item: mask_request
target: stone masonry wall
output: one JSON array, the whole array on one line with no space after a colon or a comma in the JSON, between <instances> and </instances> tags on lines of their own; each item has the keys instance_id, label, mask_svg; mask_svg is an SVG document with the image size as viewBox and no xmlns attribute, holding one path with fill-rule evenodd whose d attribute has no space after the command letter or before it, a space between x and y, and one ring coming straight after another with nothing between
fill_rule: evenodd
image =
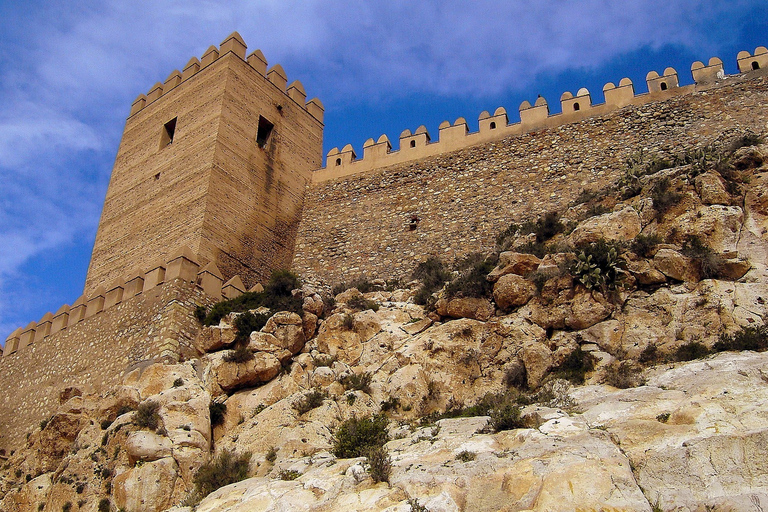
<instances>
[{"instance_id":1,"label":"stone masonry wall","mask_svg":"<svg viewBox=\"0 0 768 512\"><path fill-rule=\"evenodd\" d=\"M626 107L615 112L565 125L516 136L422 160L314 184L307 195L293 266L304 279L331 284L364 275L371 277L401 277L411 272L417 263L434 254L448 261L473 252L493 249L496 235L511 223L569 205L583 189L601 189L624 174L626 158L638 152L676 154L693 147L725 139L748 130L763 134L768 127L768 79L753 75L728 78L723 84L657 103ZM417 230L408 229L413 215L419 218Z\"/></svg>"},{"instance_id":2,"label":"stone masonry wall","mask_svg":"<svg viewBox=\"0 0 768 512\"><path fill-rule=\"evenodd\" d=\"M84 392L95 391L118 384L126 370L163 358L178 359L179 354L191 351L191 340L196 336L199 325L193 314L196 305L210 303L201 288L178 279L142 293L50 336L41 342L26 346L14 353L0 359L0 447L7 451L17 447L23 442L25 433L54 412L59 403L59 392L67 387L76 387Z\"/></svg>"}]
</instances>

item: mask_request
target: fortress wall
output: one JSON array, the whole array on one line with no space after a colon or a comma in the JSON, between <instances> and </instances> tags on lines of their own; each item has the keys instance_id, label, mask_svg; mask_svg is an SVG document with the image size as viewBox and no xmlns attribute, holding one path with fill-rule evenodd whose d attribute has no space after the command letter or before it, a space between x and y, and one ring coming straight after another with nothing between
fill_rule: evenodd
<instances>
[{"instance_id":1,"label":"fortress wall","mask_svg":"<svg viewBox=\"0 0 768 512\"><path fill-rule=\"evenodd\" d=\"M465 118L459 118L453 123L446 121L440 124L438 138L433 142L425 127L419 127L415 133L405 129L400 136L398 149L393 150L393 145L384 134L376 141L369 139L363 144L363 157L359 159L350 143L340 149L332 148L327 155L325 167L314 173L313 182L318 183L438 155L532 131L559 126L595 116L602 116L628 105L641 105L661 101L703 89L725 78L723 64L719 58L713 57L705 64L699 61L692 63L691 72L695 85L681 87L678 72L673 68L666 68L661 74L651 70L646 76L646 93L636 93L634 85L630 79L624 77L617 85L609 81L603 88L605 103L593 104L592 96L586 88L579 89L575 95L568 91L562 94L560 100L561 113L551 114L547 100L540 96L533 105L525 100L519 107L520 122L510 124L506 109L500 106L492 115L485 110L478 117L479 131L469 133ZM745 51L738 53L737 62L740 72L745 73L768 68L768 49L759 46L753 54Z\"/></svg>"},{"instance_id":2,"label":"fortress wall","mask_svg":"<svg viewBox=\"0 0 768 512\"><path fill-rule=\"evenodd\" d=\"M584 189L600 189L624 174L626 157L641 150L647 153L680 153L689 148L717 140L725 131L732 136L747 130L764 134L768 128L768 81L763 70L739 77L731 77L723 85L640 106L630 105L613 112L428 158L315 183L308 193L293 266L305 279L332 284L365 274L371 277L399 277L410 273L417 263L434 254L448 261L472 252L493 249L496 235L511 223L568 205ZM416 230L408 229L412 215L419 218Z\"/></svg>"},{"instance_id":3,"label":"fortress wall","mask_svg":"<svg viewBox=\"0 0 768 512\"><path fill-rule=\"evenodd\" d=\"M181 351L191 350L191 342L200 326L193 314L196 305L209 303L202 289L182 279L175 279L124 301L104 311L10 354L6 353L0 360L0 447L8 451L23 444L25 432L53 413L59 404L59 393L66 387L76 387L84 392L95 391L118 384L126 370L173 354L177 358Z\"/></svg>"}]
</instances>

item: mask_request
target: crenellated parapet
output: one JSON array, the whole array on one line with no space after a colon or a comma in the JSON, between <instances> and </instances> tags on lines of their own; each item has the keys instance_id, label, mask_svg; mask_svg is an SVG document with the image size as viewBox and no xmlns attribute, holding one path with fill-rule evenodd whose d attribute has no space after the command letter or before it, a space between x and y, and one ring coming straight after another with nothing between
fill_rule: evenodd
<instances>
[{"instance_id":1,"label":"crenellated parapet","mask_svg":"<svg viewBox=\"0 0 768 512\"><path fill-rule=\"evenodd\" d=\"M362 158L358 158L352 146L348 144L341 150L334 148L328 152L325 167L315 171L313 177L315 183L438 155L459 149L541 129L555 127L574 122L590 117L606 114L629 105L641 105L691 93L727 79L721 58L713 57L705 64L699 61L693 63L691 69L694 85L680 86L678 71L668 66L662 73L651 71L646 75L646 91L641 93L636 92L633 82L628 78L621 79L618 84L610 82L603 87L604 103L595 105L591 94L586 88L579 89L576 94L566 91L560 96L560 113L552 114L547 100L540 96L533 102L523 101L518 109L520 121L510 124L506 109L500 106L492 115L485 110L478 117L478 132L470 132L465 118L459 118L453 124L446 120L440 124L438 138L433 141L425 127L421 126L415 133L405 129L400 135L398 147L394 148L386 136L382 135L377 141L369 139L364 145ZM768 68L768 49L759 46L754 53L742 52L738 54L737 62L740 73L749 73Z\"/></svg>"},{"instance_id":2,"label":"crenellated parapet","mask_svg":"<svg viewBox=\"0 0 768 512\"><path fill-rule=\"evenodd\" d=\"M193 284L214 300L232 299L244 293L246 288L238 275L225 282L220 271L212 261L204 266L188 247L184 247L168 261L156 262L143 271L137 270L107 286L100 286L88 296L81 296L71 305L64 304L55 314L48 312L37 322L33 321L23 328L19 327L8 336L5 342L5 347L0 353L0 357L9 357L34 344L45 343L47 338L115 307L128 300L172 281L179 279ZM258 284L250 289L258 288Z\"/></svg>"},{"instance_id":3,"label":"crenellated parapet","mask_svg":"<svg viewBox=\"0 0 768 512\"><path fill-rule=\"evenodd\" d=\"M323 122L324 107L321 101L317 98L306 101L306 92L300 81L296 80L288 84L288 77L280 64L275 64L270 69L262 52L258 49L247 55L247 46L239 33L233 31L221 44L218 48L211 46L206 50L200 58L192 57L181 71L175 69L165 81L155 83L146 94L140 94L133 103L130 112L130 117L136 114L147 106L167 94L181 84L193 78L221 58L230 53L246 62L259 74L264 77L289 98L303 108L318 121Z\"/></svg>"}]
</instances>

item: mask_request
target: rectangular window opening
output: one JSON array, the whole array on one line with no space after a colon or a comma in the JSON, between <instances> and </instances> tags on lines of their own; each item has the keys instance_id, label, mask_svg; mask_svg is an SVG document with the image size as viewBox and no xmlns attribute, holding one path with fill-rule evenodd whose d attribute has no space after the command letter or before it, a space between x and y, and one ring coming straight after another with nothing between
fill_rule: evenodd
<instances>
[{"instance_id":1,"label":"rectangular window opening","mask_svg":"<svg viewBox=\"0 0 768 512\"><path fill-rule=\"evenodd\" d=\"M259 120L256 143L259 147L264 148L268 142L273 129L274 125L267 120L263 116L259 116Z\"/></svg>"},{"instance_id":2,"label":"rectangular window opening","mask_svg":"<svg viewBox=\"0 0 768 512\"><path fill-rule=\"evenodd\" d=\"M172 143L174 138L177 120L176 117L164 124L163 129L161 135L161 143L160 145L161 149Z\"/></svg>"}]
</instances>

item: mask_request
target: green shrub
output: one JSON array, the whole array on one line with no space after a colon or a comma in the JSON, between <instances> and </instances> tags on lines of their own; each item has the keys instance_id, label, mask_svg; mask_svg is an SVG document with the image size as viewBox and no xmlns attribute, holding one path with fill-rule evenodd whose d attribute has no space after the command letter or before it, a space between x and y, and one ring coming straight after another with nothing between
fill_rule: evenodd
<instances>
[{"instance_id":1,"label":"green shrub","mask_svg":"<svg viewBox=\"0 0 768 512\"><path fill-rule=\"evenodd\" d=\"M518 405L509 403L503 403L494 408L490 411L491 423L492 428L496 431L510 430L525 427L525 425L521 418L521 410Z\"/></svg>"},{"instance_id":2,"label":"green shrub","mask_svg":"<svg viewBox=\"0 0 768 512\"><path fill-rule=\"evenodd\" d=\"M476 458L476 453L470 451L464 450L462 451L456 455L456 460L458 460L462 462L470 462L475 460Z\"/></svg>"},{"instance_id":3,"label":"green shrub","mask_svg":"<svg viewBox=\"0 0 768 512\"><path fill-rule=\"evenodd\" d=\"M675 360L680 362L693 360L705 357L705 356L709 355L710 351L706 346L699 342L693 341L678 346L674 353Z\"/></svg>"},{"instance_id":4,"label":"green shrub","mask_svg":"<svg viewBox=\"0 0 768 512\"><path fill-rule=\"evenodd\" d=\"M280 480L291 481L295 480L301 476L300 472L293 470L281 470L278 476Z\"/></svg>"},{"instance_id":5,"label":"green shrub","mask_svg":"<svg viewBox=\"0 0 768 512\"><path fill-rule=\"evenodd\" d=\"M589 218L609 213L612 211L611 209L606 207L601 204L597 204L591 206L587 211L584 218Z\"/></svg>"},{"instance_id":6,"label":"green shrub","mask_svg":"<svg viewBox=\"0 0 768 512\"><path fill-rule=\"evenodd\" d=\"M594 369L594 362L592 356L578 347L567 356L561 364L551 371L554 377L570 381L575 384L580 385L584 383L586 374Z\"/></svg>"},{"instance_id":7,"label":"green shrub","mask_svg":"<svg viewBox=\"0 0 768 512\"><path fill-rule=\"evenodd\" d=\"M208 309L203 306L197 306L195 309L194 314L196 319L201 323L203 323L208 313Z\"/></svg>"},{"instance_id":8,"label":"green shrub","mask_svg":"<svg viewBox=\"0 0 768 512\"><path fill-rule=\"evenodd\" d=\"M652 253L656 246L662 242L661 238L658 234L654 233L647 235L640 233L633 240L630 245L630 250L637 255L646 258L652 257Z\"/></svg>"},{"instance_id":9,"label":"green shrub","mask_svg":"<svg viewBox=\"0 0 768 512\"><path fill-rule=\"evenodd\" d=\"M741 351L745 350L758 351L764 351L768 349L768 327L764 325L762 326L749 326L743 327L733 335L721 334L720 338L714 345L713 349L716 351Z\"/></svg>"},{"instance_id":10,"label":"green shrub","mask_svg":"<svg viewBox=\"0 0 768 512\"><path fill-rule=\"evenodd\" d=\"M737 138L730 144L728 149L730 152L734 152L743 147L752 146L758 145L763 143L764 141L762 137L752 132L746 132L741 136Z\"/></svg>"},{"instance_id":11,"label":"green shrub","mask_svg":"<svg viewBox=\"0 0 768 512\"><path fill-rule=\"evenodd\" d=\"M374 482L389 482L391 470L391 460L386 450L383 446L374 446L369 449L366 454L369 465L369 472Z\"/></svg>"},{"instance_id":12,"label":"green shrub","mask_svg":"<svg viewBox=\"0 0 768 512\"><path fill-rule=\"evenodd\" d=\"M661 413L656 416L657 421L661 422L662 423L667 423L672 413L666 412L662 413Z\"/></svg>"},{"instance_id":13,"label":"green shrub","mask_svg":"<svg viewBox=\"0 0 768 512\"><path fill-rule=\"evenodd\" d=\"M702 279L709 279L718 277L722 271L724 260L720 255L716 253L697 235L687 235L682 246L681 253L695 261L699 269Z\"/></svg>"},{"instance_id":14,"label":"green shrub","mask_svg":"<svg viewBox=\"0 0 768 512\"><path fill-rule=\"evenodd\" d=\"M110 502L108 498L103 498L99 501L98 508L98 512L110 512Z\"/></svg>"},{"instance_id":15,"label":"green shrub","mask_svg":"<svg viewBox=\"0 0 768 512\"><path fill-rule=\"evenodd\" d=\"M140 404L137 409L134 418L134 423L142 428L146 428L150 430L154 430L158 428L160 421L159 411L160 403L150 400Z\"/></svg>"},{"instance_id":16,"label":"green shrub","mask_svg":"<svg viewBox=\"0 0 768 512\"><path fill-rule=\"evenodd\" d=\"M173 387L180 387L184 385L184 381L183 379L179 377L180 378L176 378L173 383Z\"/></svg>"},{"instance_id":17,"label":"green shrub","mask_svg":"<svg viewBox=\"0 0 768 512\"><path fill-rule=\"evenodd\" d=\"M495 267L498 261L498 256L491 256L481 260L477 260L457 278L447 285L445 292L448 298L459 297L468 297L479 298L489 296L493 289L493 284L487 280L487 276Z\"/></svg>"},{"instance_id":18,"label":"green shrub","mask_svg":"<svg viewBox=\"0 0 768 512\"><path fill-rule=\"evenodd\" d=\"M366 299L361 296L356 296L347 301L347 306L354 310L364 311L365 310L369 310L378 311L380 307L375 301Z\"/></svg>"},{"instance_id":19,"label":"green shrub","mask_svg":"<svg viewBox=\"0 0 768 512\"><path fill-rule=\"evenodd\" d=\"M68 502L65 503L62 508L62 512L70 512L72 508L72 503L68 501Z\"/></svg>"},{"instance_id":20,"label":"green shrub","mask_svg":"<svg viewBox=\"0 0 768 512\"><path fill-rule=\"evenodd\" d=\"M247 344L241 343L236 346L235 349L227 351L227 353L223 356L223 360L227 362L234 363L239 363L237 364L248 362L254 358L254 354L249 348Z\"/></svg>"},{"instance_id":21,"label":"green shrub","mask_svg":"<svg viewBox=\"0 0 768 512\"><path fill-rule=\"evenodd\" d=\"M336 457L341 458L367 457L372 448L381 447L389 440L387 429L388 419L382 413L372 417L359 419L353 418L346 420L340 425L335 434L333 452Z\"/></svg>"},{"instance_id":22,"label":"green shrub","mask_svg":"<svg viewBox=\"0 0 768 512\"><path fill-rule=\"evenodd\" d=\"M614 361L608 365L605 371L603 382L620 389L626 389L636 387L643 384L642 371L640 367L631 361Z\"/></svg>"},{"instance_id":23,"label":"green shrub","mask_svg":"<svg viewBox=\"0 0 768 512\"><path fill-rule=\"evenodd\" d=\"M265 455L265 460L270 463L274 463L276 460L278 451L275 446L271 446Z\"/></svg>"},{"instance_id":24,"label":"green shrub","mask_svg":"<svg viewBox=\"0 0 768 512\"><path fill-rule=\"evenodd\" d=\"M340 381L346 390L360 390L370 395L370 383L373 375L369 372L365 372L358 374L353 373L345 377Z\"/></svg>"},{"instance_id":25,"label":"green shrub","mask_svg":"<svg viewBox=\"0 0 768 512\"><path fill-rule=\"evenodd\" d=\"M314 389L301 396L303 397L293 404L293 408L297 411L300 416L322 405L324 400L327 398L327 394L319 389Z\"/></svg>"},{"instance_id":26,"label":"green shrub","mask_svg":"<svg viewBox=\"0 0 768 512\"><path fill-rule=\"evenodd\" d=\"M621 272L624 262L620 255L620 245L615 242L608 242L602 239L582 247L577 256L576 260L571 267L570 271L587 289L613 290L620 284Z\"/></svg>"},{"instance_id":27,"label":"green shrub","mask_svg":"<svg viewBox=\"0 0 768 512\"><path fill-rule=\"evenodd\" d=\"M510 239L512 239L520 230L520 225L516 223L511 223L507 228L497 235L496 242L496 247L503 250L503 249L507 248Z\"/></svg>"},{"instance_id":28,"label":"green shrub","mask_svg":"<svg viewBox=\"0 0 768 512\"><path fill-rule=\"evenodd\" d=\"M652 364L661 361L661 356L656 345L650 342L642 351L639 356L639 362L645 364Z\"/></svg>"},{"instance_id":29,"label":"green shrub","mask_svg":"<svg viewBox=\"0 0 768 512\"><path fill-rule=\"evenodd\" d=\"M411 509L411 512L429 512L429 511L426 506L421 505L416 498L411 498L407 501Z\"/></svg>"},{"instance_id":30,"label":"green shrub","mask_svg":"<svg viewBox=\"0 0 768 512\"><path fill-rule=\"evenodd\" d=\"M240 312L265 307L273 311L289 311L302 314L302 300L297 296L292 295L292 290L301 287L297 275L285 270L273 272L263 292L247 292L233 299L220 302L214 305L207 314L203 322L204 325L216 325L225 316L231 312Z\"/></svg>"},{"instance_id":31,"label":"green shrub","mask_svg":"<svg viewBox=\"0 0 768 512\"><path fill-rule=\"evenodd\" d=\"M444 265L440 259L436 257L431 257L418 265L412 274L412 279L417 279L422 283L414 298L415 302L420 305L427 305L432 294L442 288L446 282L451 278L451 274L445 269Z\"/></svg>"},{"instance_id":32,"label":"green shrub","mask_svg":"<svg viewBox=\"0 0 768 512\"><path fill-rule=\"evenodd\" d=\"M565 230L565 226L561 221L559 212L549 212L538 218L535 222L528 221L522 224L520 228L520 233L525 234L535 234L537 242L542 243L552 238Z\"/></svg>"},{"instance_id":33,"label":"green shrub","mask_svg":"<svg viewBox=\"0 0 768 512\"><path fill-rule=\"evenodd\" d=\"M653 201L653 206L656 211L658 216L663 216L672 206L676 204L682 199L683 195L677 192L671 188L671 182L668 176L658 180L654 185L651 191L651 197Z\"/></svg>"},{"instance_id":34,"label":"green shrub","mask_svg":"<svg viewBox=\"0 0 768 512\"><path fill-rule=\"evenodd\" d=\"M353 316L349 314L345 314L342 318L341 325L342 328L349 331L349 330L353 330L355 321Z\"/></svg>"},{"instance_id":35,"label":"green shrub","mask_svg":"<svg viewBox=\"0 0 768 512\"><path fill-rule=\"evenodd\" d=\"M242 341L248 338L253 331L258 331L265 326L271 315L268 313L264 314L260 313L255 314L248 311L237 316L234 321L234 325L237 331L237 338Z\"/></svg>"},{"instance_id":36,"label":"green shrub","mask_svg":"<svg viewBox=\"0 0 768 512\"><path fill-rule=\"evenodd\" d=\"M227 406L225 402L219 402L211 401L209 408L211 427L215 427L224 423Z\"/></svg>"},{"instance_id":37,"label":"green shrub","mask_svg":"<svg viewBox=\"0 0 768 512\"><path fill-rule=\"evenodd\" d=\"M215 458L200 467L195 476L194 480L197 498L202 498L214 491L224 486L243 480L248 477L249 463L251 456L251 452L246 452L240 455L236 455L230 451L224 450Z\"/></svg>"}]
</instances>

